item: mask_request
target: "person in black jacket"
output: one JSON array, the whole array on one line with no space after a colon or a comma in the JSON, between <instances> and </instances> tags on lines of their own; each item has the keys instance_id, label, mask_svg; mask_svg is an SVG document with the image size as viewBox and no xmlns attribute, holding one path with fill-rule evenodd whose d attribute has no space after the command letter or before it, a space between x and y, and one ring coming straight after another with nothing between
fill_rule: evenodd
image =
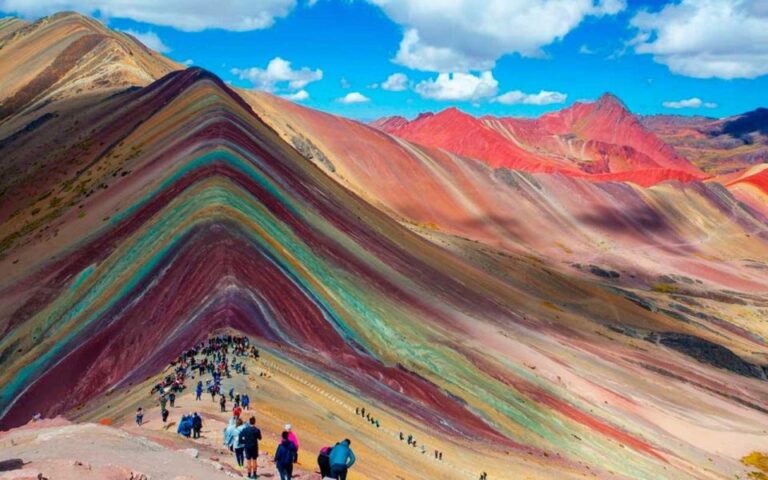
<instances>
[{"instance_id":1,"label":"person in black jacket","mask_svg":"<svg viewBox=\"0 0 768 480\"><path fill-rule=\"evenodd\" d=\"M326 446L321 449L319 453L317 458L318 466L320 470L321 478L331 477L330 457L330 453L333 447Z\"/></svg>"},{"instance_id":2,"label":"person in black jacket","mask_svg":"<svg viewBox=\"0 0 768 480\"><path fill-rule=\"evenodd\" d=\"M195 412L192 419L193 434L193 438L200 438L200 434L202 427L202 419L200 415L199 416L197 412Z\"/></svg>"},{"instance_id":3,"label":"person in black jacket","mask_svg":"<svg viewBox=\"0 0 768 480\"><path fill-rule=\"evenodd\" d=\"M274 460L281 480L290 480L292 476L293 464L297 462L297 452L295 444L289 440L289 435L287 431L282 431L282 441L276 450Z\"/></svg>"},{"instance_id":4,"label":"person in black jacket","mask_svg":"<svg viewBox=\"0 0 768 480\"><path fill-rule=\"evenodd\" d=\"M239 442L244 448L244 453L246 461L246 466L248 473L248 478L257 478L258 442L262 437L260 430L255 425L255 417L251 416L249 420L249 425L242 430L239 435Z\"/></svg>"}]
</instances>

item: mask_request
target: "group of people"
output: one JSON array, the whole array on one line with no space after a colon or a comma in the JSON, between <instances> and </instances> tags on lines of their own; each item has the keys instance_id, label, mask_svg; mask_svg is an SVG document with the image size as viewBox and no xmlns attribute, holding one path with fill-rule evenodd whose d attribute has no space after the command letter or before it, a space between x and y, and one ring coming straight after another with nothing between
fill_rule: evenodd
<instances>
[{"instance_id":1,"label":"group of people","mask_svg":"<svg viewBox=\"0 0 768 480\"><path fill-rule=\"evenodd\" d=\"M262 438L261 430L255 426L255 417L251 416L246 424L240 417L241 412L233 410L233 416L224 430L223 441L225 446L234 453L237 465L247 471L248 478L256 478L257 472L257 460L259 453L259 442ZM355 456L350 447L351 441L346 439L331 447L324 447L320 450L317 461L322 478L331 478L341 480L346 480L348 470L355 462ZM280 480L290 480L293 475L293 465L298 462L299 440L293 429L291 424L286 424L281 434L281 443L277 446L274 456L274 462L280 476Z\"/></svg>"},{"instance_id":2,"label":"group of people","mask_svg":"<svg viewBox=\"0 0 768 480\"><path fill-rule=\"evenodd\" d=\"M360 408L361 407L357 407L356 410L356 415L360 415L361 417L366 419L370 424L376 426L376 428L380 428L380 421L374 417L371 416L370 413L366 413L366 411L364 407Z\"/></svg>"},{"instance_id":3,"label":"group of people","mask_svg":"<svg viewBox=\"0 0 768 480\"><path fill-rule=\"evenodd\" d=\"M167 423L169 414L167 406L174 407L177 394L186 390L185 381L208 374L212 377L204 382L200 377L195 387L195 399L201 401L204 390L210 394L213 402L218 395L222 413L226 410L227 396L232 404L232 415L224 431L224 445L234 454L237 465L245 470L248 478L257 478L257 462L262 434L253 415L246 421L242 419L243 412L250 410L250 396L246 393L235 393L233 386L226 394L222 385L223 378L231 378L230 366L236 373L247 374L244 357L259 358L259 350L251 346L247 337L220 336L210 338L181 353L169 366L174 370L152 388L151 395L158 393L163 423ZM317 461L322 477L340 480L346 480L348 471L356 461L349 439L345 439L332 446L323 447L318 454ZM281 480L288 480L292 477L294 464L298 462L299 441L290 424L286 424L274 456L274 461ZM202 416L196 412L182 415L176 433L188 438L199 438L203 425ZM373 425L380 428L380 421L363 410L359 414ZM135 421L140 427L143 422L143 408L138 408ZM261 371L261 377L270 375Z\"/></svg>"},{"instance_id":4,"label":"group of people","mask_svg":"<svg viewBox=\"0 0 768 480\"><path fill-rule=\"evenodd\" d=\"M191 436L193 438L200 438L201 431L203 425L202 418L196 411L192 414L183 415L180 420L177 429L177 433L188 438Z\"/></svg>"},{"instance_id":5,"label":"group of people","mask_svg":"<svg viewBox=\"0 0 768 480\"><path fill-rule=\"evenodd\" d=\"M332 447L329 446L321 448L317 460L322 478L331 478L337 480L346 480L349 468L355 463L356 458L350 446L351 442L349 439L345 439L337 443Z\"/></svg>"}]
</instances>

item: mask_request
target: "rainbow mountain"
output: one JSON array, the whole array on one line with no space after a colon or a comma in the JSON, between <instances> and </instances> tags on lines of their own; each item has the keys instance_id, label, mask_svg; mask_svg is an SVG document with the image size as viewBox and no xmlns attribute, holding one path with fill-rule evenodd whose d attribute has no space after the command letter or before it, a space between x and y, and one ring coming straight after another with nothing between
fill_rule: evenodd
<instances>
[{"instance_id":1,"label":"rainbow mountain","mask_svg":"<svg viewBox=\"0 0 768 480\"><path fill-rule=\"evenodd\" d=\"M24 424L35 413L94 422L119 397L133 408L134 387L158 375L179 352L219 330L245 333L282 365L324 387L360 400L450 452L450 465L390 445L342 419L313 416L335 433L355 436L368 452L356 467L357 478L464 478L484 468L492 478L729 478L747 473L741 459L768 441L768 295L768 245L765 170L759 165L726 182L703 176L643 185L630 181L597 181L554 172L524 172L391 135L371 126L308 109L269 94L233 89L205 69L182 68L124 35L77 14L60 14L32 23L5 19L0 24L0 272L0 425L4 430ZM264 396L256 409L279 409L279 400ZM313 390L297 386L294 394L312 399ZM131 415L128 407L110 414L117 419Z\"/></svg>"}]
</instances>

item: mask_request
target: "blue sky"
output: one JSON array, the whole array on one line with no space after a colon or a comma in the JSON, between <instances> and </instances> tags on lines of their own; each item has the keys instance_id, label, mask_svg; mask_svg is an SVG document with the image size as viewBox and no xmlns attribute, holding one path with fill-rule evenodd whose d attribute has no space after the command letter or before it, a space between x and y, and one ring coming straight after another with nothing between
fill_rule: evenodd
<instances>
[{"instance_id":1,"label":"blue sky","mask_svg":"<svg viewBox=\"0 0 768 480\"><path fill-rule=\"evenodd\" d=\"M725 116L768 105L768 33L768 11L763 0L686 0L678 1L571 0L571 13L565 13L563 0L523 0L455 2L403 0L264 0L260 2L232 2L214 14L203 11L217 2L183 1L165 16L162 7L153 16L124 8L126 1L94 0L23 1L0 0L1 12L33 18L58 10L63 6L102 18L112 28L136 33L172 59L209 69L238 87L271 89L275 94L298 95L303 105L361 119L397 114L411 117L422 111L436 111L453 105L473 114L533 116L612 91L633 111L644 114L671 113ZM466 8L444 13L427 4L466 3ZM256 29L243 24L242 18L257 18ZM391 74L404 75L407 80L399 82L397 77L383 88ZM531 17L520 21L520 9L529 9ZM191 9L186 20L177 20L184 9ZM289 63L277 61L270 70L266 66L277 57ZM148 0L137 0L137 11ZM409 37L414 45L403 47ZM714 34L701 35L709 27Z\"/></svg>"}]
</instances>

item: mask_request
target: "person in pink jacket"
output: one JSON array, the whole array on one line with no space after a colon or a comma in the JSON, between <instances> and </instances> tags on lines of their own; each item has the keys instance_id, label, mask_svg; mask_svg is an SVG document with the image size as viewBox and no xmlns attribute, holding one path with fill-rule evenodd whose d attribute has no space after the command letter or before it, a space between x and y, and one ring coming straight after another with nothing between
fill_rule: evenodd
<instances>
[{"instance_id":1,"label":"person in pink jacket","mask_svg":"<svg viewBox=\"0 0 768 480\"><path fill-rule=\"evenodd\" d=\"M286 424L285 427L285 431L288 432L288 440L292 443L293 443L295 447L297 452L298 452L299 448L299 441L296 435L292 430L292 425L290 424Z\"/></svg>"}]
</instances>

